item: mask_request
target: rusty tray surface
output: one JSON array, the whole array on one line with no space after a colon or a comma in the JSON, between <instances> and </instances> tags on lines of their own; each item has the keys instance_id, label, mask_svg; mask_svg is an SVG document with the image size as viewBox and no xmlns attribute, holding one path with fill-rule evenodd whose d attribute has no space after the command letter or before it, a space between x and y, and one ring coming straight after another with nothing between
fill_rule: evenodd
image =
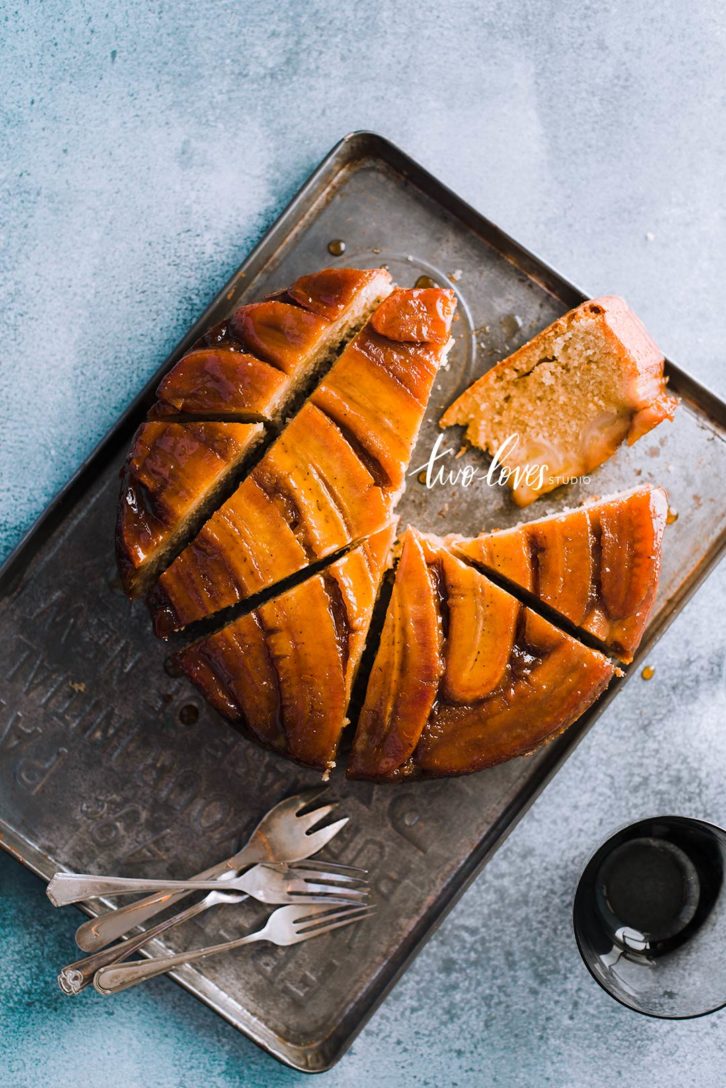
<instances>
[{"instance_id":1,"label":"rusty tray surface","mask_svg":"<svg viewBox=\"0 0 726 1088\"><path fill-rule=\"evenodd\" d=\"M183 877L230 854L267 808L289 793L318 781L316 775L252 746L211 710L185 680L168 675L163 665L169 649L154 638L144 604L127 602L116 578L112 541L120 464L161 376L204 329L240 302L283 287L297 276L330 263L371 266L386 262L399 284L410 287L421 274L444 281L452 275L460 303L456 345L437 382L411 468L425 462L439 432L435 423L446 404L477 375L585 296L488 222L391 144L371 133L353 133L338 144L130 408L0 571L0 639L5 650L0 718L0 844L45 879L58 869ZM334 1063L432 930L625 680L620 680L569 732L538 753L470 777L393 786L346 782L339 769L330 788L352 821L332 844L327 856L369 868L379 910L374 921L286 951L267 946L180 969L173 977L277 1058L300 1070L321 1071ZM680 518L667 528L659 598L639 656L640 660L721 553L726 527L721 481L726 477L726 406L669 363L670 385L684 400L673 424L662 426L597 470L592 478L542 499L524 517L536 517L593 496L651 481L665 485ZM425 488L413 475L398 512L423 530L472 532L514 523L522 517L503 489L489 486ZM153 949L172 950L238 935L264 915L263 907L211 911ZM346 240L345 257L333 259L326 248L331 239ZM472 451L455 463L483 465ZM457 445L457 431L448 431L444 445Z\"/></svg>"}]
</instances>

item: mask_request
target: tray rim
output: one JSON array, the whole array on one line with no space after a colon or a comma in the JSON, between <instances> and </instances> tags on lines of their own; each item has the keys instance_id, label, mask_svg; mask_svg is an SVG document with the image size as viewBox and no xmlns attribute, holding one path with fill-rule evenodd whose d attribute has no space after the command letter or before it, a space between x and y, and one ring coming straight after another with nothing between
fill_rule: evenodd
<instances>
[{"instance_id":1,"label":"tray rim","mask_svg":"<svg viewBox=\"0 0 726 1088\"><path fill-rule=\"evenodd\" d=\"M335 180L369 159L384 163L515 263L560 301L573 307L589 296L483 215L395 144L371 130L353 130L338 141L300 187L240 265L114 423L43 510L0 566L0 600L13 590L42 544L51 536L114 455L119 444L129 438L140 412L149 405L161 378L201 334L217 307L231 306L231 295L244 290L244 281L273 262L281 241L302 225ZM337 1040L338 1027L328 1038L301 1047L295 1044L277 1045L265 1032L255 1028L255 1017L243 1025L215 999L200 972L183 970L169 975L277 1060L301 1072L325 1072L339 1060L433 933L596 720L637 669L638 662L650 650L718 562L726 547L724 532L670 601L657 630L651 630L624 678L616 680L579 723L547 748L535 775L520 786L515 806L509 806L489 829L458 870L455 881L446 885L398 950L394 963L372 997L349 1010L348 1020L356 1013L358 1021ZM726 403L667 358L666 369L672 388L717 427L726 429ZM56 863L32 843L0 820L0 846L37 875L47 880Z\"/></svg>"}]
</instances>

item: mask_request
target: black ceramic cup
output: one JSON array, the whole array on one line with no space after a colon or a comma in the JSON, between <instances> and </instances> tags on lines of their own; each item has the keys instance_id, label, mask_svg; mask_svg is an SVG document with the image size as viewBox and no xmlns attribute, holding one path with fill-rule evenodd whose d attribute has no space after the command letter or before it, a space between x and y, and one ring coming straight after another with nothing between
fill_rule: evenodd
<instances>
[{"instance_id":1,"label":"black ceramic cup","mask_svg":"<svg viewBox=\"0 0 726 1088\"><path fill-rule=\"evenodd\" d=\"M678 1019L705 1015L726 1005L726 831L700 820L676 816L666 816L640 821L617 832L600 847L587 864L577 887L572 918L580 954L593 977L612 997L633 1010L655 1017Z\"/></svg>"}]
</instances>

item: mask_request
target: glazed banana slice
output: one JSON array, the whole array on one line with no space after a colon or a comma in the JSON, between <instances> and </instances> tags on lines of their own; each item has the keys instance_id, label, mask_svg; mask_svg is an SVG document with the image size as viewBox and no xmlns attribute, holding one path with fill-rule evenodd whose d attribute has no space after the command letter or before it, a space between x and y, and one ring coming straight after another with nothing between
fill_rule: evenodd
<instances>
[{"instance_id":1,"label":"glazed banana slice","mask_svg":"<svg viewBox=\"0 0 726 1088\"><path fill-rule=\"evenodd\" d=\"M533 647L521 636L510 668L510 681L481 704L466 705L441 702L435 709L415 755L415 772L429 776L446 776L472 773L528 753L556 737L579 718L609 683L614 669L607 659L560 632L546 653Z\"/></svg>"},{"instance_id":2,"label":"glazed banana slice","mask_svg":"<svg viewBox=\"0 0 726 1088\"><path fill-rule=\"evenodd\" d=\"M359 716L353 751L348 768L349 777L383 777L394 774L409 760L417 745L431 713L443 670L442 652L443 634L436 585L417 533L409 529L404 537L403 548L374 664L368 682L364 706Z\"/></svg>"},{"instance_id":3,"label":"glazed banana slice","mask_svg":"<svg viewBox=\"0 0 726 1088\"><path fill-rule=\"evenodd\" d=\"M447 633L444 660L445 664L441 690L443 696L449 701L463 704L480 701L497 688L504 678L514 645L521 606L514 597L503 596L496 586L450 555L442 554L437 563L447 618Z\"/></svg>"},{"instance_id":4,"label":"glazed banana slice","mask_svg":"<svg viewBox=\"0 0 726 1088\"><path fill-rule=\"evenodd\" d=\"M271 420L277 418L289 392L290 383L287 375L276 367L244 352L227 347L217 346L199 348L186 354L162 381L157 390L157 401L150 413L150 418L167 418L171 416L199 416L241 420Z\"/></svg>"},{"instance_id":5,"label":"glazed banana slice","mask_svg":"<svg viewBox=\"0 0 726 1088\"><path fill-rule=\"evenodd\" d=\"M369 270L334 268L303 276L274 298L241 306L232 315L229 321L213 331L208 338L213 342L232 341L236 346L276 367L298 384L319 367L352 331L360 327L365 319L393 288L390 274L384 269Z\"/></svg>"},{"instance_id":6,"label":"glazed banana slice","mask_svg":"<svg viewBox=\"0 0 726 1088\"><path fill-rule=\"evenodd\" d=\"M366 304L370 305L371 301L379 301L391 291L391 279L384 269L366 270L333 267L299 277L280 297L332 322L336 321L345 316L352 306L356 306L362 289L367 293Z\"/></svg>"},{"instance_id":7,"label":"glazed banana slice","mask_svg":"<svg viewBox=\"0 0 726 1088\"><path fill-rule=\"evenodd\" d=\"M309 352L312 345L319 342L327 330L329 323L325 318L285 302L272 300L251 304L236 311L230 320L230 331L251 353L280 369L283 373L290 374L295 370L301 354Z\"/></svg>"}]
</instances>

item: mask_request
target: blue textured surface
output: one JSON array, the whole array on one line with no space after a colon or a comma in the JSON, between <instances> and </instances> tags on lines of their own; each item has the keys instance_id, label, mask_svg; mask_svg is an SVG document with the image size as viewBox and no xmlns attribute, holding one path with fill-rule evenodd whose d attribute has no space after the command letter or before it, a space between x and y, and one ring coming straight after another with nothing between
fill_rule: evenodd
<instances>
[{"instance_id":1,"label":"blue textured surface","mask_svg":"<svg viewBox=\"0 0 726 1088\"><path fill-rule=\"evenodd\" d=\"M612 289L627 295L669 355L722 394L726 131L723 121L725 17L720 4L576 3L572 0L490 3L209 3L153 5L125 0L104 12L100 4L47 2L4 7L0 51L3 226L0 295L5 328L0 380L0 551L5 554L109 426L330 146L350 128L373 128L396 141L503 227L593 293ZM580 966L568 916L577 875L590 852L615 825L666 809L726 822L723 782L726 761L724 663L724 577L716 575L675 623L654 654L655 680L634 682L603 718L463 900L340 1065L323 1079L329 1085L490 1085L588 1088L608 1084L721 1087L726 1079L725 1016L669 1025L640 1018L609 1001ZM295 1084L304 1077L280 1068L174 985L161 981L111 1001L92 995L71 1002L55 989L55 968L72 957L75 911L52 913L36 880L4 855L0 859L0 1079L11 1088L80 1084L108 1088Z\"/></svg>"}]
</instances>

